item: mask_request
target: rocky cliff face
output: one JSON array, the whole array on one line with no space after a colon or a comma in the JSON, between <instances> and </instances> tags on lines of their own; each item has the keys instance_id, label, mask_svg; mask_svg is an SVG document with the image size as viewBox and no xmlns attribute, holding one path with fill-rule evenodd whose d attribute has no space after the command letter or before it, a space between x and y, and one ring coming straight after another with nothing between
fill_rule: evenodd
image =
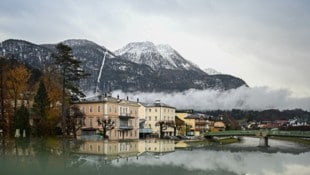
<instances>
[{"instance_id":1,"label":"rocky cliff face","mask_svg":"<svg viewBox=\"0 0 310 175\"><path fill-rule=\"evenodd\" d=\"M146 92L155 91L164 92L181 91L193 88L196 89L206 89L211 88L215 89L226 90L239 87L247 84L242 80L233 76L220 74L214 75L209 75L203 71L197 66L183 58L180 54L168 45L155 45L150 42L146 42L130 43L121 49L112 52L106 48L88 40L67 40L63 43L70 46L73 50L74 57L82 62L82 68L92 75L79 83L84 91L100 91L115 90L119 89L125 91L137 91ZM0 54L9 58L13 57L23 62L36 68L43 69L44 65L53 63L52 55L55 51L55 44L49 44L39 45L20 40L6 40L0 44Z\"/></svg>"}]
</instances>

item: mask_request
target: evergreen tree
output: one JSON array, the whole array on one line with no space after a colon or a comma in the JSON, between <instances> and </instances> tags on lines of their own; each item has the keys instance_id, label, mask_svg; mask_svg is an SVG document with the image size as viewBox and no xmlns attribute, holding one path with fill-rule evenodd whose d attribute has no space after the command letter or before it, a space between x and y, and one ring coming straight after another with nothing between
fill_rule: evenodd
<instances>
[{"instance_id":1,"label":"evergreen tree","mask_svg":"<svg viewBox=\"0 0 310 175\"><path fill-rule=\"evenodd\" d=\"M46 134L49 131L46 131L48 123L47 122L47 114L50 106L50 102L49 100L47 91L43 80L41 80L36 94L34 98L34 103L33 108L35 115L33 119L34 120L35 134L38 136Z\"/></svg>"},{"instance_id":2,"label":"evergreen tree","mask_svg":"<svg viewBox=\"0 0 310 175\"><path fill-rule=\"evenodd\" d=\"M46 118L47 116L47 112L49 108L50 103L47 91L43 80L41 80L39 86L39 87L36 94L34 98L34 105L33 105L35 113L41 118Z\"/></svg>"},{"instance_id":3,"label":"evergreen tree","mask_svg":"<svg viewBox=\"0 0 310 175\"><path fill-rule=\"evenodd\" d=\"M67 130L68 130L72 133L74 138L76 139L77 137L77 132L83 125L83 120L85 119L85 115L80 109L77 105L71 105L70 109L69 107L69 112L66 114L69 114L66 119L67 119L67 125L68 123Z\"/></svg>"},{"instance_id":4,"label":"evergreen tree","mask_svg":"<svg viewBox=\"0 0 310 175\"><path fill-rule=\"evenodd\" d=\"M59 67L59 71L62 77L62 123L63 131L66 131L68 135L70 131L66 128L70 125L65 121L72 121L69 119L65 118L71 115L66 114L66 111L70 111L68 109L70 105L71 102L77 100L81 97L85 97L84 93L80 90L79 85L79 80L89 75L81 68L81 62L73 57L73 53L71 48L63 43L60 43L56 46L57 52L56 56L55 54L56 59L56 63Z\"/></svg>"},{"instance_id":5,"label":"evergreen tree","mask_svg":"<svg viewBox=\"0 0 310 175\"><path fill-rule=\"evenodd\" d=\"M30 131L29 116L30 116L29 111L23 104L19 109L16 110L14 117L14 129L17 130L15 129L20 129L21 134L22 134L24 130L25 131L27 136L29 136Z\"/></svg>"}]
</instances>

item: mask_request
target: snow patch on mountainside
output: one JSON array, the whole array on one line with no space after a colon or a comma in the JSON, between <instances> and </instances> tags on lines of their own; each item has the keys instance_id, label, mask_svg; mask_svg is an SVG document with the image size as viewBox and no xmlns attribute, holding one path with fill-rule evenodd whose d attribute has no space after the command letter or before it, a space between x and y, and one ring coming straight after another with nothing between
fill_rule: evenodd
<instances>
[{"instance_id":1,"label":"snow patch on mountainside","mask_svg":"<svg viewBox=\"0 0 310 175\"><path fill-rule=\"evenodd\" d=\"M156 46L157 51L159 52L164 59L168 60L169 63L172 64L174 68L177 68L177 66L174 61L171 57L174 55L175 55L175 50L168 45L164 44L166 45L162 44L160 44Z\"/></svg>"}]
</instances>

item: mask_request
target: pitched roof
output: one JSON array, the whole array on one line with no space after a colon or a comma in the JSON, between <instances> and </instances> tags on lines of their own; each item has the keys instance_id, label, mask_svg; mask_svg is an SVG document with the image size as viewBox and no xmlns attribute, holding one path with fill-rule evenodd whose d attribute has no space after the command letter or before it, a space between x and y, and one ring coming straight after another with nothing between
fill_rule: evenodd
<instances>
[{"instance_id":1,"label":"pitched roof","mask_svg":"<svg viewBox=\"0 0 310 175\"><path fill-rule=\"evenodd\" d=\"M177 108L171 106L164 103L159 102L161 101L157 101L154 103L140 103L144 106L147 107L163 107L175 109Z\"/></svg>"},{"instance_id":2,"label":"pitched roof","mask_svg":"<svg viewBox=\"0 0 310 175\"><path fill-rule=\"evenodd\" d=\"M200 119L198 118L209 119L213 117L211 116L199 113L194 113L196 114L191 114L184 118L187 119Z\"/></svg>"},{"instance_id":3,"label":"pitched roof","mask_svg":"<svg viewBox=\"0 0 310 175\"><path fill-rule=\"evenodd\" d=\"M116 98L108 95L102 96L104 95L98 95L96 96L85 98L78 102L76 102L77 104L86 103L103 103L108 102L124 104L129 105L136 106L140 106L138 102L125 100L123 99Z\"/></svg>"}]
</instances>

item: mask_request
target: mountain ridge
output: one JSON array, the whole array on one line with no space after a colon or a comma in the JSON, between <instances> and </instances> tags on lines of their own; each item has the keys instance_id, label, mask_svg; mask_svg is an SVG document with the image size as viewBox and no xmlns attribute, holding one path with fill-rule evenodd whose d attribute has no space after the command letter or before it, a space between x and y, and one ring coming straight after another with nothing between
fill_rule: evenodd
<instances>
[{"instance_id":1,"label":"mountain ridge","mask_svg":"<svg viewBox=\"0 0 310 175\"><path fill-rule=\"evenodd\" d=\"M206 73L197 66L188 61L184 58L175 50L171 46L165 45L156 45L151 42L138 42L131 44L127 50L125 49L128 44L123 48L117 50L120 51L112 52L105 47L88 40L72 39L61 41L68 45L72 48L74 57L82 62L82 68L92 75L80 83L81 88L85 91L109 91L113 90L134 91L148 92L155 91L169 92L174 91L183 91L189 89L207 89L209 88L223 90L227 90L245 85L247 86L245 82L241 79L230 75L223 75L211 76ZM56 44L43 44L39 45L23 40L15 40L11 39L1 42L0 49L0 54L9 58L13 57L25 63L37 68L43 69L44 65L53 63L52 56L55 51Z\"/></svg>"}]
</instances>

